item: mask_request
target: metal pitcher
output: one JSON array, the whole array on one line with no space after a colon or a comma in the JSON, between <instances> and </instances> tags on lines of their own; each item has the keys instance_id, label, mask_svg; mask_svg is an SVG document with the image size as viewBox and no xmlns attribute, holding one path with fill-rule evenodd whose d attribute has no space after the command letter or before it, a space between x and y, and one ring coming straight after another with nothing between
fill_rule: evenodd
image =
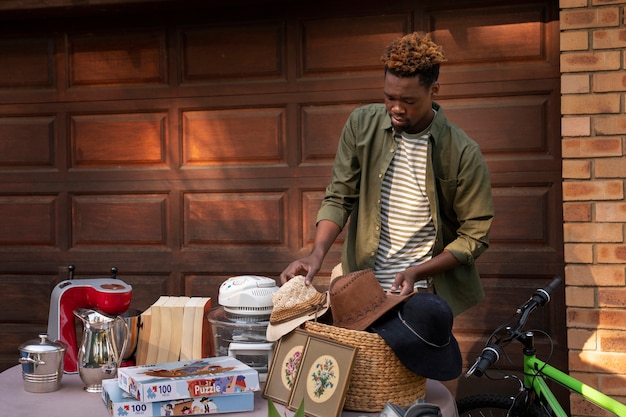
<instances>
[{"instance_id":1,"label":"metal pitcher","mask_svg":"<svg viewBox=\"0 0 626 417\"><path fill-rule=\"evenodd\" d=\"M74 315L82 320L83 327L82 340L78 353L78 371L81 379L85 385L84 389L88 392L102 392L102 380L115 378L122 359L126 351L129 328L125 320L120 316L109 316L95 310L83 308L73 310ZM121 327L127 336L122 338L123 342L120 350L115 336L116 330Z\"/></svg>"}]
</instances>

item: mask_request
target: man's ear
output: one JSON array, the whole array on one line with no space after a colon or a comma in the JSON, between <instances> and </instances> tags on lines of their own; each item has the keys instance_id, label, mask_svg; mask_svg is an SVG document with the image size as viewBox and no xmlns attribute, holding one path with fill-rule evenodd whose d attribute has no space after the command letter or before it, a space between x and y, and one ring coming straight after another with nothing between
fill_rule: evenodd
<instances>
[{"instance_id":1,"label":"man's ear","mask_svg":"<svg viewBox=\"0 0 626 417\"><path fill-rule=\"evenodd\" d=\"M436 82L432 84L431 89L431 96L436 96L439 92L440 86L439 82Z\"/></svg>"}]
</instances>

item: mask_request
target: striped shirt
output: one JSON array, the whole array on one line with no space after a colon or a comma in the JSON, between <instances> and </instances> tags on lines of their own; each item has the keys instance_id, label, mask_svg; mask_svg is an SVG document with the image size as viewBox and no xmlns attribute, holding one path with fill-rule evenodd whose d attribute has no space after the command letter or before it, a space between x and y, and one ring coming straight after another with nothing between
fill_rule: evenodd
<instances>
[{"instance_id":1,"label":"striped shirt","mask_svg":"<svg viewBox=\"0 0 626 417\"><path fill-rule=\"evenodd\" d=\"M396 273L406 270L410 266L420 264L430 259L435 238L435 231L426 190L426 169L429 135L427 130L419 134L411 135L403 132L395 137L398 146L393 159L383 180L382 187L381 216L381 229L380 240L375 262L374 273L385 290L390 289Z\"/></svg>"}]
</instances>

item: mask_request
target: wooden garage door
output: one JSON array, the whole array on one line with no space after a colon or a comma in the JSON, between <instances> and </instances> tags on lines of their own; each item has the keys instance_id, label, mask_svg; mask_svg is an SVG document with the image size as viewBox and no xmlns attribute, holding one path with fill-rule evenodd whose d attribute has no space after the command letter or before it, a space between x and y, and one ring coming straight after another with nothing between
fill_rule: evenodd
<instances>
[{"instance_id":1,"label":"wooden garage door","mask_svg":"<svg viewBox=\"0 0 626 417\"><path fill-rule=\"evenodd\" d=\"M124 6L121 1L86 8L60 7L41 10L13 10L21 2L4 2L0 13L0 291L11 300L0 312L0 354L5 367L16 363L15 347L46 328L50 292L56 282L66 278L67 265L75 264L77 278L106 276L111 267L118 267L120 278L134 286L133 307L144 309L162 294L210 295L217 299L217 286L227 277L240 274L276 276L292 259L308 253L314 234L314 218L328 178L339 133L348 113L359 104L382 100L381 52L391 39L413 30L429 31L444 47L449 61L442 70L440 101L449 117L480 143L491 170L496 211L491 248L479 261L489 299L456 320L456 330L467 360L473 360L485 335L535 288L562 272L559 118L558 10L556 1L398 1L385 5L379 2L283 2L267 0L231 3L165 1ZM566 365L562 290L549 310L537 322L555 331L559 364ZM328 255L320 284L340 257L340 241Z\"/></svg>"}]
</instances>

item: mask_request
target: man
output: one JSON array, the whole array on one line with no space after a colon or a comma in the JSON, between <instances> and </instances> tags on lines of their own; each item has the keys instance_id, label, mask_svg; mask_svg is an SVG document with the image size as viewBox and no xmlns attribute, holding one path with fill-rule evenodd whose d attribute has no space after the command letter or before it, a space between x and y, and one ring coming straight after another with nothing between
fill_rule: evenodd
<instances>
[{"instance_id":1,"label":"man","mask_svg":"<svg viewBox=\"0 0 626 417\"><path fill-rule=\"evenodd\" d=\"M384 104L372 104L356 109L345 124L339 143L330 183L318 214L315 241L310 255L291 263L280 276L283 283L297 275L305 275L308 285L319 270L329 249L350 218L349 228L342 256L342 273L371 268L384 289L405 295L413 292L417 282L423 282L448 302L456 316L485 297L475 263L476 258L487 249L493 211L489 172L478 145L459 128L448 121L441 108L434 100L439 91L438 77L440 64L445 62L442 48L425 35L413 33L391 42L382 56L384 67Z\"/></svg>"}]
</instances>

